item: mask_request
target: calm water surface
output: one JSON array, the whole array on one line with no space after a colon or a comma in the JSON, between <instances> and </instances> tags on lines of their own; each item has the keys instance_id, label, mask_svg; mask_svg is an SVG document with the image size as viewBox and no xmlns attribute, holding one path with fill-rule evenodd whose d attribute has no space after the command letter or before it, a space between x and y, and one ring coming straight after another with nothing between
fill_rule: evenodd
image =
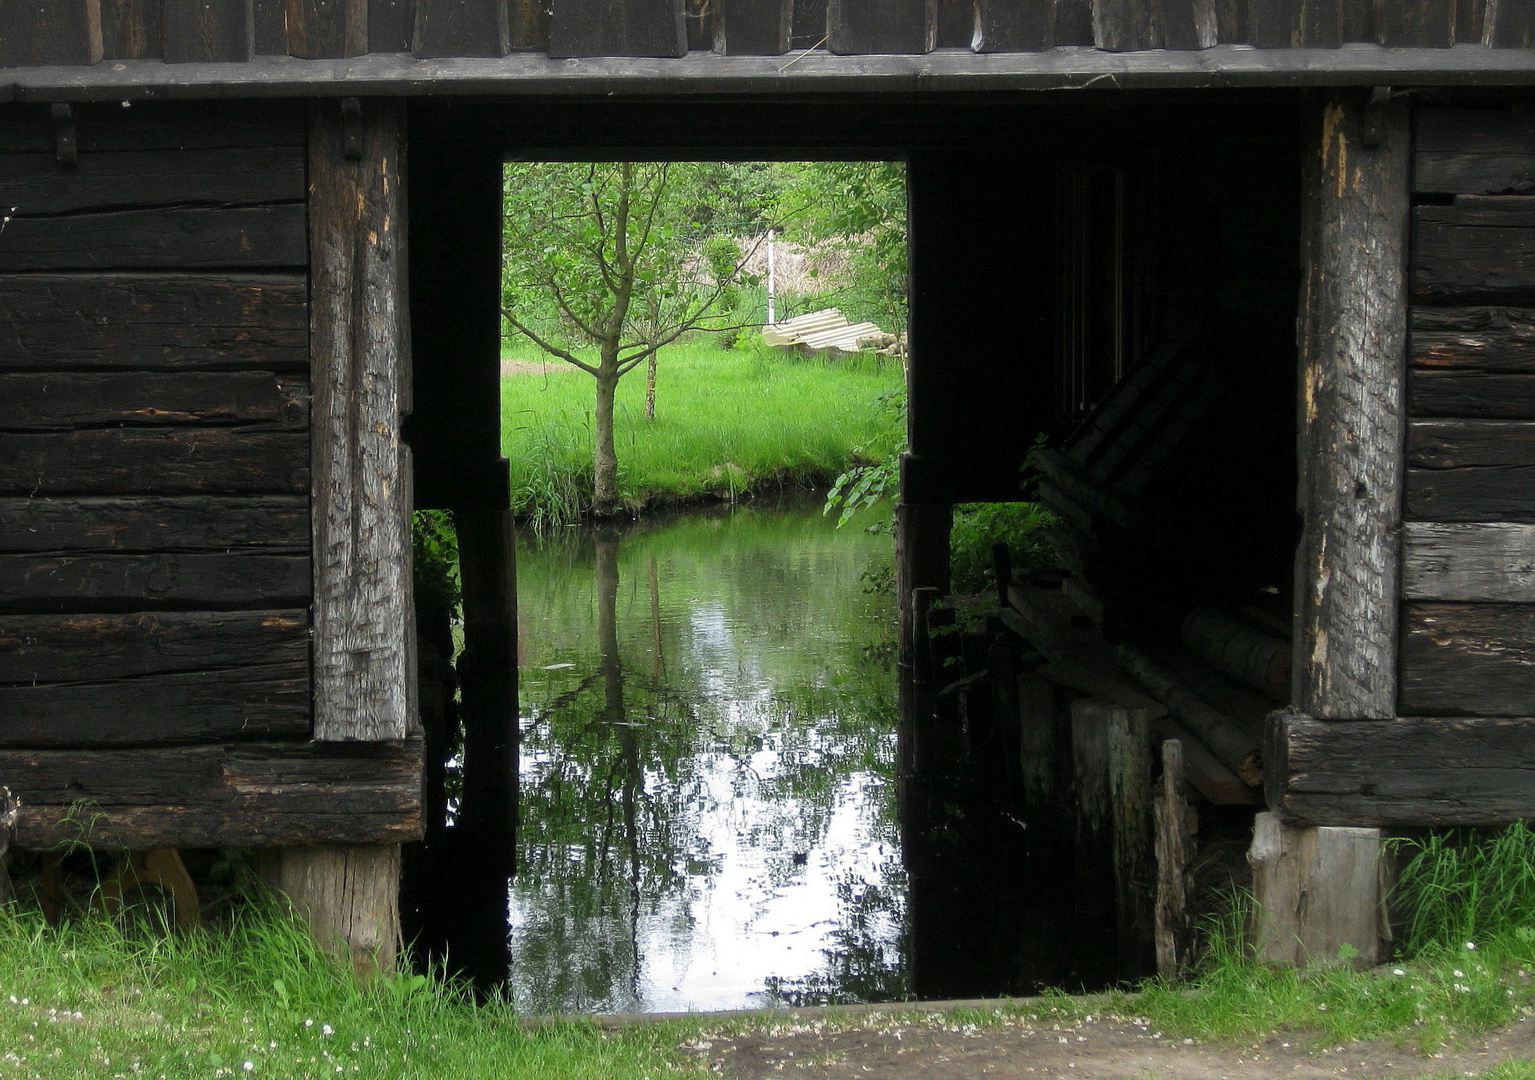
<instances>
[{"instance_id":1,"label":"calm water surface","mask_svg":"<svg viewBox=\"0 0 1535 1080\"><path fill-rule=\"evenodd\" d=\"M881 1000L905 996L904 882L895 807L894 614L889 594L870 592L864 575L889 571L892 542L851 524L840 530L813 504L752 505L646 523L623 532L576 529L518 540L522 744L519 867L510 902L512 993L527 1012L716 1010L798 1002Z\"/></svg>"}]
</instances>

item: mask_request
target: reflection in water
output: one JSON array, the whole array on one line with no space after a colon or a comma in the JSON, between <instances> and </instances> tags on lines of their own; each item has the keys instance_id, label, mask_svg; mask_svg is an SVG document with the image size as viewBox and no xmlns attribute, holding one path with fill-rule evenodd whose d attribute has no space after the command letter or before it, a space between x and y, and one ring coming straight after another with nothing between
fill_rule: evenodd
<instances>
[{"instance_id":1,"label":"reflection in water","mask_svg":"<svg viewBox=\"0 0 1535 1080\"><path fill-rule=\"evenodd\" d=\"M893 616L890 598L867 593L862 573L890 564L890 540L832 524L812 506L786 510L746 507L615 532L576 530L520 540L518 583L522 615L522 806L518 867L510 908L513 997L524 1012L718 1009L787 1002L887 1000L907 994L902 923L906 894L895 818Z\"/></svg>"}]
</instances>

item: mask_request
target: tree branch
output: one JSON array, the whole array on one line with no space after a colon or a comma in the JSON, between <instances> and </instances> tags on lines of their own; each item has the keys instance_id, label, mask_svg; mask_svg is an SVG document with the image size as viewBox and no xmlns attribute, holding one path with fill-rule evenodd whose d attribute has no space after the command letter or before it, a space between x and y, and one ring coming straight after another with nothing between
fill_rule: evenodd
<instances>
[{"instance_id":1,"label":"tree branch","mask_svg":"<svg viewBox=\"0 0 1535 1080\"><path fill-rule=\"evenodd\" d=\"M548 341L535 331L523 323L508 308L502 308L501 314L512 326L546 352L573 365L594 376L598 373L596 368L583 362L570 352Z\"/></svg>"}]
</instances>

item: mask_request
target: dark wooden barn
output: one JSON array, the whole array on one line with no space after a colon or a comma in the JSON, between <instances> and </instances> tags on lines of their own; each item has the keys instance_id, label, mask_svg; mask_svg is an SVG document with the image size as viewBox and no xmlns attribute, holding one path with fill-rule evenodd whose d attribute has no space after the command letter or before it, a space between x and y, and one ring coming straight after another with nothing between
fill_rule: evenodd
<instances>
[{"instance_id":1,"label":"dark wooden barn","mask_svg":"<svg viewBox=\"0 0 1535 1080\"><path fill-rule=\"evenodd\" d=\"M21 801L15 844L41 850L72 839L127 850L243 845L273 850L276 879L360 956L392 951L400 846L427 830L408 531L412 508L454 509L472 589L462 681L467 768L488 777L460 825L499 851L512 824L515 678L510 533L497 426L500 168L507 157L896 157L908 162L911 255L910 432L898 518L907 798L919 800L955 715L988 694L1012 758L1072 757L1127 731L1135 760L1105 783L1150 788L1154 744L1173 737L1196 796L1215 805L1267 802L1254 847L1270 911L1317 957L1375 918L1381 830L1535 817L1535 95L1535 6L1487 0L720 0L0 0L0 781ZM1020 497L1020 470L1057 513L1055 574L999 578L998 635L957 683L931 674L927 620L947 589L951 506ZM1350 923L1295 900L1331 887L1363 913ZM1130 860L1131 887L1149 898L1151 870Z\"/></svg>"}]
</instances>

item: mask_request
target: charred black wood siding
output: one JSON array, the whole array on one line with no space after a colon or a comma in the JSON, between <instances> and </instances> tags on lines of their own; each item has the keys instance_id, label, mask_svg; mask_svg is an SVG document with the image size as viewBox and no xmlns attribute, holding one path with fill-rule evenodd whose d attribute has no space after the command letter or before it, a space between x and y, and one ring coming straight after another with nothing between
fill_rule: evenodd
<instances>
[{"instance_id":1,"label":"charred black wood siding","mask_svg":"<svg viewBox=\"0 0 1535 1080\"><path fill-rule=\"evenodd\" d=\"M10 216L0 235L0 749L89 748L308 738L311 731L308 315L303 114L294 108L159 111L88 108L77 118L79 161L60 161L50 114L33 108L0 115L0 199Z\"/></svg>"}]
</instances>

